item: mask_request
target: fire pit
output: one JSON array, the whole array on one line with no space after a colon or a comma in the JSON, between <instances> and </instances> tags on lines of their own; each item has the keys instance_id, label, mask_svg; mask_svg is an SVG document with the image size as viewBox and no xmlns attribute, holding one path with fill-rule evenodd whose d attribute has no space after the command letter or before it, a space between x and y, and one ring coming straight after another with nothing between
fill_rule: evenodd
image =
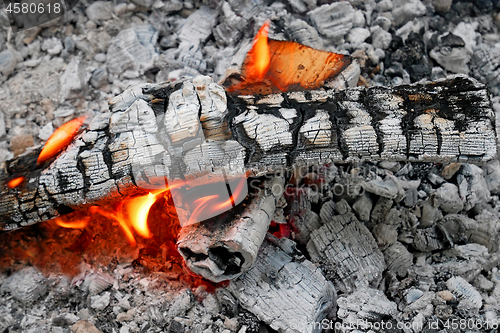
<instances>
[{"instance_id":1,"label":"fire pit","mask_svg":"<svg viewBox=\"0 0 500 333\"><path fill-rule=\"evenodd\" d=\"M16 47L24 43L31 57L1 79L10 97L26 73L24 86L52 77L37 60L36 46L54 57L42 61L67 63L61 76L58 99L53 99L49 88L41 92L40 108L52 112L53 122L36 140L23 140L21 121L5 111L11 150L17 152L0 169L0 268L0 293L0 329L8 331L101 332L205 332L438 331L466 323L469 330L494 329L498 301L499 177L495 115L498 98L490 95L496 82L471 64L471 77L462 72L475 50L465 32L479 16L457 25L451 33L425 37L442 17L451 17L464 8L464 3L446 4L342 2L327 4L291 1L283 5L231 1L211 4L167 2L118 4L99 2L77 5L67 19L20 33ZM19 56L15 47L0 53L0 57ZM453 61L442 55L446 47L452 49ZM57 37L69 36L60 50ZM423 39L433 50L425 55ZM78 77L90 65L89 77ZM473 4L478 14L488 11ZM113 29L112 21L127 29ZM442 67L428 67L433 60ZM144 19L152 25L136 24Z\"/></svg>"}]
</instances>

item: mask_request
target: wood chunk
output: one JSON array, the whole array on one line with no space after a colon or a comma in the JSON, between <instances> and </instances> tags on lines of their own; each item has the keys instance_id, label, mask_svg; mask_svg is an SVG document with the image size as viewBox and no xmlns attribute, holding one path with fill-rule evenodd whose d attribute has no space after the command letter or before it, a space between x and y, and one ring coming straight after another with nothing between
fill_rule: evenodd
<instances>
[{"instance_id":1,"label":"wood chunk","mask_svg":"<svg viewBox=\"0 0 500 333\"><path fill-rule=\"evenodd\" d=\"M401 277L405 277L408 273L409 268L413 265L413 256L406 248L402 243L397 242L392 245L383 251L384 257L387 264L387 270L392 272Z\"/></svg>"},{"instance_id":2,"label":"wood chunk","mask_svg":"<svg viewBox=\"0 0 500 333\"><path fill-rule=\"evenodd\" d=\"M309 12L308 15L316 28L323 35L337 41L347 34L352 27L353 21L354 10L352 6L349 2L337 2L339 3L326 4Z\"/></svg>"},{"instance_id":3,"label":"wood chunk","mask_svg":"<svg viewBox=\"0 0 500 333\"><path fill-rule=\"evenodd\" d=\"M251 203L247 207L241 216L227 222L215 221L209 221L198 224L192 224L181 228L177 243L178 250L184 259L188 268L195 273L214 282L219 282L235 278L251 268L256 259L260 247L266 234L278 201L283 193L274 191L278 188L284 189L284 178L278 176L273 178Z\"/></svg>"},{"instance_id":4,"label":"wood chunk","mask_svg":"<svg viewBox=\"0 0 500 333\"><path fill-rule=\"evenodd\" d=\"M321 225L319 216L314 212L310 210L305 211L295 215L291 219L291 224L296 232L295 238L300 244L305 244L309 241L311 232L319 228Z\"/></svg>"},{"instance_id":5,"label":"wood chunk","mask_svg":"<svg viewBox=\"0 0 500 333\"><path fill-rule=\"evenodd\" d=\"M251 269L229 284L228 289L239 301L241 306L252 313L275 330L286 333L304 333L321 332L321 328L313 325L313 323L319 323L334 311L336 294L333 285L323 275L320 269L297 253L293 253L285 242L292 242L286 239L278 240L270 235L260 249L258 257L254 265Z\"/></svg>"},{"instance_id":6,"label":"wood chunk","mask_svg":"<svg viewBox=\"0 0 500 333\"><path fill-rule=\"evenodd\" d=\"M461 198L464 202L464 209L468 211L477 205L485 203L491 200L491 196L484 177L484 172L479 166L468 164L463 164L457 175L458 190Z\"/></svg>"},{"instance_id":7,"label":"wood chunk","mask_svg":"<svg viewBox=\"0 0 500 333\"><path fill-rule=\"evenodd\" d=\"M370 322L380 323L381 321L394 320L397 318L398 312L396 303L389 301L382 291L370 288L363 287L358 289L348 296L339 297L338 302L339 309L338 312L338 316L342 323L342 327L356 327L363 330L368 330ZM351 330L341 331L344 332L350 332ZM393 327L397 326L395 322Z\"/></svg>"},{"instance_id":8,"label":"wood chunk","mask_svg":"<svg viewBox=\"0 0 500 333\"><path fill-rule=\"evenodd\" d=\"M500 73L499 69L500 61L500 48L497 46L491 47L490 45L481 43L475 50L471 58L470 67L472 75L480 81L488 85L489 89L497 96L500 92Z\"/></svg>"},{"instance_id":9,"label":"wood chunk","mask_svg":"<svg viewBox=\"0 0 500 333\"><path fill-rule=\"evenodd\" d=\"M313 262L320 263L326 267L328 277L335 283L336 288L344 292L351 292L359 287L378 286L382 278L382 273L385 268L385 263L384 258L378 247L376 242L372 235L366 227L356 219L355 215L349 209L347 213L340 215L331 216L329 221L325 221L325 225L311 233L311 238L307 245L307 249Z\"/></svg>"},{"instance_id":10,"label":"wood chunk","mask_svg":"<svg viewBox=\"0 0 500 333\"><path fill-rule=\"evenodd\" d=\"M461 277L451 277L446 283L449 290L462 299L470 302L472 306L478 310L482 307L483 301L481 296L477 290L465 280Z\"/></svg>"},{"instance_id":11,"label":"wood chunk","mask_svg":"<svg viewBox=\"0 0 500 333\"><path fill-rule=\"evenodd\" d=\"M445 246L443 243L441 235L438 232L436 227L433 226L428 228L422 229L417 229L414 235L412 246L416 249L423 252L428 252L437 250L445 248Z\"/></svg>"},{"instance_id":12,"label":"wood chunk","mask_svg":"<svg viewBox=\"0 0 500 333\"><path fill-rule=\"evenodd\" d=\"M155 45L159 34L157 30L151 25L142 25L123 30L115 37L111 41L107 53L106 65L109 72L115 74L119 74L128 69L143 72L151 67L158 56L155 49Z\"/></svg>"},{"instance_id":13,"label":"wood chunk","mask_svg":"<svg viewBox=\"0 0 500 333\"><path fill-rule=\"evenodd\" d=\"M253 47L249 52L243 64L241 71L227 77L223 84L228 92L240 95L265 95L288 91L317 89L336 77L351 64L351 58L346 55L317 50L292 41L282 41L269 39L267 42L270 58L267 70L259 77L255 77L255 66L256 52Z\"/></svg>"},{"instance_id":14,"label":"wood chunk","mask_svg":"<svg viewBox=\"0 0 500 333\"><path fill-rule=\"evenodd\" d=\"M444 234L445 238L452 246L457 243L476 243L484 246L493 252L498 249L499 231L500 225L496 223L497 219L487 219L481 223L464 215L458 214L447 214L437 225L440 231Z\"/></svg>"},{"instance_id":15,"label":"wood chunk","mask_svg":"<svg viewBox=\"0 0 500 333\"><path fill-rule=\"evenodd\" d=\"M13 298L25 305L29 305L36 301L39 298L45 295L47 291L47 279L43 275L43 274L32 267L27 267L12 275L6 282L6 290L11 294Z\"/></svg>"}]
</instances>

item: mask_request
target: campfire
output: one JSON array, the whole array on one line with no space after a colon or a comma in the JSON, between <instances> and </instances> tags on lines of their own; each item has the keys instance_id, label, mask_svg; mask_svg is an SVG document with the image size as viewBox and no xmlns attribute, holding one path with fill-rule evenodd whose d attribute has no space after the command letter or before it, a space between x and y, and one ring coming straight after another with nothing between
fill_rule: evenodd
<instances>
[{"instance_id":1,"label":"campfire","mask_svg":"<svg viewBox=\"0 0 500 333\"><path fill-rule=\"evenodd\" d=\"M51 220L59 227L73 229L86 229L90 221L99 217L107 219L105 223L118 224L132 248L137 246L137 237L144 239L152 238L153 234L148 226L148 218L151 208L161 198L167 203L166 196L175 204L176 212L174 216L182 228L180 237L178 241L179 251L190 270L214 282L221 282L238 276L250 268L254 261L274 211L276 203L284 190L280 190L270 196L266 194L245 205L250 205L251 209L243 212L243 216L232 222L220 218L220 214L230 210L235 210L237 204L241 203L248 192L246 173L240 176L229 174L237 180L227 181L227 176L224 172L225 183L209 181L210 185L204 185L197 181L194 187L189 186L192 181L183 179L163 180L165 187L159 186L147 194L134 194L101 207L97 205L90 206L83 210L73 207L77 211ZM236 96L242 93L251 94L268 94L276 90L280 91L313 89L322 86L326 81L334 78L352 62L347 56L315 50L294 42L268 41L269 20L259 30L238 77L241 82L229 86L225 89ZM35 165L29 171L37 173L51 162L74 142L87 117L80 117L66 123L55 131L38 154ZM206 132L213 121L213 113L208 112L205 117L198 120L190 118L178 122L187 128L171 132L172 145L185 139L186 133L193 125L188 120L195 120ZM24 169L18 170L12 167L10 179L6 179L6 188L13 191L23 191L27 181ZM248 233L248 240L236 241L240 236L231 233ZM189 228L188 226L211 218L215 220ZM270 188L284 188L284 183L273 183ZM161 98L154 98L150 103L165 103ZM266 218L257 214L259 210L266 212ZM234 80L234 75L227 78L226 83ZM211 129L222 133L225 128ZM64 244L61 249L65 248L72 245ZM215 125L220 126L220 117ZM170 123L165 126L173 127Z\"/></svg>"},{"instance_id":2,"label":"campfire","mask_svg":"<svg viewBox=\"0 0 500 333\"><path fill-rule=\"evenodd\" d=\"M424 252L456 250L445 255L463 257L479 250L459 247L477 244L488 262L494 263L498 230L494 223L478 225L474 219L482 213L458 214L470 210L459 196L481 200L481 189L474 181L480 165L497 158L495 115L486 85L466 75L454 75L440 80L392 86L362 86L363 58L319 50L295 42L269 38L272 22L266 20L242 55L237 53L220 84L202 74L189 79L133 85L109 101L109 111L93 116L79 116L60 125L41 147L35 147L3 164L0 175L0 252L0 270L22 280L8 283L14 299L29 305L47 291L43 277L25 267L31 265L48 276L59 273L71 278L74 285L83 286L92 300L92 309L104 310L110 303L108 290L119 287L110 272L119 272L121 278L140 272L143 285L148 276L154 276L155 286L191 290L173 302L172 313L195 296L202 303L217 298L229 313L234 303L277 332L321 332L316 323L353 322L350 297L364 299L363 311L396 325L404 320L393 301L414 298L407 289L427 274L412 268L414 258L408 247ZM465 291L471 281L450 276L445 286L473 308L482 303L481 296ZM441 173L422 184L419 178L428 164ZM440 192L454 179L461 186L449 198ZM36 286L18 289L25 276ZM126 307L126 298L117 299L115 307ZM379 289L385 286L392 296L391 301ZM162 317L151 309L150 318ZM170 323L170 332L178 325Z\"/></svg>"}]
</instances>

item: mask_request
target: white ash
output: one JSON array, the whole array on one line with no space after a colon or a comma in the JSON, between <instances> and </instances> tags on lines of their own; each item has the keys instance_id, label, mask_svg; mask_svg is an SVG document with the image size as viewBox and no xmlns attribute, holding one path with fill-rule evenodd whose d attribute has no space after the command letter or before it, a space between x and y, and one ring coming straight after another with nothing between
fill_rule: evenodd
<instances>
[{"instance_id":1,"label":"white ash","mask_svg":"<svg viewBox=\"0 0 500 333\"><path fill-rule=\"evenodd\" d=\"M494 14L492 1L453 2L449 0L417 1L388 0L340 2L321 6L322 2L307 0L291 0L282 5L267 6L265 2L237 0L219 2L201 1L136 1L132 3L84 2L69 13L67 23L16 34L8 33L6 16L0 11L0 160L12 158L11 143L13 137L33 134L35 146L41 144L58 125L80 114L106 112L108 100L132 84L206 74L217 80L223 77L235 54L252 40L255 32L268 14L272 17L271 36L291 39L318 49L350 53L361 50L367 55L367 63L358 74L370 85L410 82L419 79L437 80L452 72L466 72L488 85L492 94L500 94L499 16ZM329 177L324 192L317 193L309 211L301 217L304 224L311 219L312 235L319 233L337 208L351 213L358 225L366 228L383 255L383 283L377 278L370 289L355 289L340 295L337 316L342 324L358 318L373 320L388 318L394 321L428 323L437 318L495 318L500 312L500 280L497 266L499 222L500 162L494 160L485 166L460 165L432 166L424 164L379 165L363 164L362 167L378 169L375 177L353 177L340 173ZM130 268L134 278L125 282L119 271L102 280L74 285L61 277L44 278L31 267L9 276L0 275L0 330L68 332L134 332L139 331L250 332L252 327L259 326L259 319L240 309L240 300L222 290L198 303L191 291L160 290L149 277L140 277ZM344 184L362 185L363 191L336 196L334 184ZM443 42L449 32L463 41L463 46ZM22 290L9 282L14 277L26 280ZM307 232L296 240L307 241ZM419 42L427 46L423 50L416 47ZM363 309L372 311L369 319Z\"/></svg>"}]
</instances>

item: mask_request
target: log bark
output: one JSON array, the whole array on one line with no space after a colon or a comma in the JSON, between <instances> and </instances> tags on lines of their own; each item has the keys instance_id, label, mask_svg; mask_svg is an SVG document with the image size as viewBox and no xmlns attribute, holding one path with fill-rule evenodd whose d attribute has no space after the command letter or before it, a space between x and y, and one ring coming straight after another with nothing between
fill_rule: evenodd
<instances>
[{"instance_id":1,"label":"log bark","mask_svg":"<svg viewBox=\"0 0 500 333\"><path fill-rule=\"evenodd\" d=\"M131 194L146 193L152 188L165 187L167 181L185 180L192 186L239 177L248 171L252 175L260 175L299 165L360 160L426 161L443 162L457 161L479 163L492 159L496 154L496 136L494 115L486 87L473 79L463 76L433 83L386 87L356 88L341 90L320 90L258 96L230 96L209 78L200 76L190 81L159 84L147 84L130 88L110 102L110 111L95 117L70 146L48 165L36 166L36 153L15 159L0 166L0 230L10 230L52 218L79 209L120 199ZM27 180L14 190L5 186L7 181L22 174Z\"/></svg>"},{"instance_id":2,"label":"log bark","mask_svg":"<svg viewBox=\"0 0 500 333\"><path fill-rule=\"evenodd\" d=\"M256 259L260 247L263 241L276 208L277 203L282 194L284 187L284 179L281 175L272 178L256 196L240 216L231 221L212 220L197 224L192 224L181 228L177 243L179 252L182 256L187 267L193 272L209 280L216 282L233 279L251 268Z\"/></svg>"},{"instance_id":3,"label":"log bark","mask_svg":"<svg viewBox=\"0 0 500 333\"><path fill-rule=\"evenodd\" d=\"M303 257L294 247L291 240L284 238L277 240L274 236L269 236L260 249L257 260L252 268L244 274L231 282L227 288L239 301L241 306L254 314L262 321L278 332L287 333L318 333L322 331L321 321L335 313L336 303L336 293L332 283L325 278L318 267Z\"/></svg>"}]
</instances>

